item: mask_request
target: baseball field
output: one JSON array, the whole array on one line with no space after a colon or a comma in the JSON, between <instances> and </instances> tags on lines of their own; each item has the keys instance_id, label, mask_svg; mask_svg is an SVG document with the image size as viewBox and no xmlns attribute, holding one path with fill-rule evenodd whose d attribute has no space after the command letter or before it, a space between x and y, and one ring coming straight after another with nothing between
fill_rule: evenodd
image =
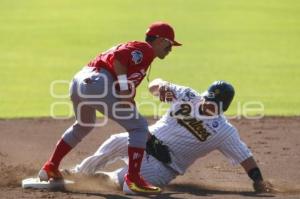
<instances>
[{"instance_id":1,"label":"baseball field","mask_svg":"<svg viewBox=\"0 0 300 199\"><path fill-rule=\"evenodd\" d=\"M166 188L162 195L154 198L265 198L300 198L300 133L300 94L298 86L300 82L300 2L295 0L276 1L266 0L241 1L235 0L187 0L155 0L151 1L113 0L109 1L89 0L56 0L48 1L28 0L24 1L12 0L0 0L0 71L1 77L0 92L0 198L127 198L121 191L96 183L63 192L55 192L28 190L22 190L20 183L22 178L36 175L42 164L49 156L56 142L64 131L73 121L73 114L68 94L69 84L74 74L98 54L121 42L136 40L144 40L144 34L149 24L155 21L167 21L175 27L176 37L184 46L174 48L164 60L155 60L151 69L150 80L159 77L175 83L188 86L202 92L214 81L220 79L229 81L235 86L236 94L233 103L226 114L239 130L242 138L251 149L266 178L271 180L282 192L274 194L258 195L252 192L251 182L240 167L232 167L220 153L214 153L198 161L188 170L187 174L178 178ZM96 129L62 162L62 167L70 167L95 151L100 144L113 133L122 132L122 128L111 121L106 127ZM150 123L154 123L158 116L163 114L168 105L161 106L159 101L150 96L147 90L147 79L139 87L136 101L142 114L148 117Z\"/></svg>"}]
</instances>

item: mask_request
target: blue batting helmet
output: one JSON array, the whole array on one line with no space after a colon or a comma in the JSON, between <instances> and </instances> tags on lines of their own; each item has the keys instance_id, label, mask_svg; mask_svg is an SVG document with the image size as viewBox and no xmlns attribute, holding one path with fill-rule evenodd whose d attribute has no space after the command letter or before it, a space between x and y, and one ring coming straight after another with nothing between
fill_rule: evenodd
<instances>
[{"instance_id":1,"label":"blue batting helmet","mask_svg":"<svg viewBox=\"0 0 300 199\"><path fill-rule=\"evenodd\" d=\"M224 81L214 81L209 87L203 96L204 97L206 101L211 101L217 103L220 109L222 107L223 112L225 112L227 110L231 103L233 99L235 92L233 87L231 84Z\"/></svg>"}]
</instances>

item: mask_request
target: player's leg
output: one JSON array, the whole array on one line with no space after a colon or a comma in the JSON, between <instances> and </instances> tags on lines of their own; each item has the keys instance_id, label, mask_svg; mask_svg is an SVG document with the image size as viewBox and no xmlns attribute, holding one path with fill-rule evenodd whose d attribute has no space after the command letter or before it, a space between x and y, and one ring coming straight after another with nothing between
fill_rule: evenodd
<instances>
[{"instance_id":1,"label":"player's leg","mask_svg":"<svg viewBox=\"0 0 300 199\"><path fill-rule=\"evenodd\" d=\"M142 164L141 170L141 174L147 182L148 182L156 186L163 187L167 185L174 179L175 179L178 174L171 169L167 167L166 167L160 162L153 157L151 156L147 156L149 157L144 157ZM122 188L124 183L124 175L127 173L128 167L126 166L121 169L119 169L113 172L109 172L105 173L110 177L110 180L117 184Z\"/></svg>"},{"instance_id":2,"label":"player's leg","mask_svg":"<svg viewBox=\"0 0 300 199\"><path fill-rule=\"evenodd\" d=\"M78 165L77 164L72 172L76 173L77 174L89 175L93 175L98 171L105 167L106 164L114 162L115 160L127 157L127 147L128 133L122 133L118 134L115 134L105 141L93 155L86 158Z\"/></svg>"},{"instance_id":3,"label":"player's leg","mask_svg":"<svg viewBox=\"0 0 300 199\"><path fill-rule=\"evenodd\" d=\"M149 182L156 186L163 187L169 184L171 180L173 180L178 174L173 170L168 167L167 167L161 162L156 159L152 156L149 155L148 158L146 157L142 164L141 171L142 176Z\"/></svg>"},{"instance_id":4,"label":"player's leg","mask_svg":"<svg viewBox=\"0 0 300 199\"><path fill-rule=\"evenodd\" d=\"M129 109L121 111L117 113L113 116L109 115L110 118L112 118L128 131L129 134L128 139L128 170L126 175L124 176L125 180L124 187L123 189L125 193L131 194L135 192L150 193L158 193L161 191L160 188L152 185L143 179L140 174L140 170L143 157L146 145L147 138L149 133L148 128L148 124L145 118L143 117L137 112L136 107L133 107L131 110ZM132 118L127 116L132 115ZM121 119L125 117L127 119Z\"/></svg>"},{"instance_id":5,"label":"player's leg","mask_svg":"<svg viewBox=\"0 0 300 199\"><path fill-rule=\"evenodd\" d=\"M156 193L160 191L160 189L151 185L145 181L140 177L140 170L141 164L143 157L147 139L148 133L148 124L145 118L142 117L138 112L135 106L130 108L126 108L119 106L120 100L114 93L114 86L113 84L114 80L110 73L104 69L99 72L102 73L108 78L107 85L108 88L106 97L101 99L107 107L100 105L95 104L94 107L99 111L110 118L118 123L127 130L129 134L128 145L128 156L129 162L128 175L125 176L129 185L129 187L137 187L136 192L151 192ZM97 86L97 81L95 81L95 85Z\"/></svg>"},{"instance_id":6,"label":"player's leg","mask_svg":"<svg viewBox=\"0 0 300 199\"><path fill-rule=\"evenodd\" d=\"M82 80L89 74L82 70L75 77L70 87L71 99L73 106L76 119L75 123L67 129L60 140L58 141L53 153L47 162L43 166L39 173L40 180L45 181L49 180L50 178L57 179L63 178L58 169L61 161L65 155L69 153L82 139L84 137L93 129L96 117L96 112L94 108L88 105L80 106L82 102L81 98L78 93L82 91L82 87L87 85L82 84Z\"/></svg>"},{"instance_id":7,"label":"player's leg","mask_svg":"<svg viewBox=\"0 0 300 199\"><path fill-rule=\"evenodd\" d=\"M130 119L130 123L126 123L122 125L127 129L129 133L128 144L128 169L127 173L124 178L125 180L123 190L125 193L140 192L146 192L144 193L150 192L157 193L161 191L160 188L154 186L145 180L141 177L140 170L142 162L144 156L144 152L148 135L148 125L146 120L142 116L138 114L138 117ZM124 121L119 121L120 125ZM131 126L134 125L136 126Z\"/></svg>"}]
</instances>

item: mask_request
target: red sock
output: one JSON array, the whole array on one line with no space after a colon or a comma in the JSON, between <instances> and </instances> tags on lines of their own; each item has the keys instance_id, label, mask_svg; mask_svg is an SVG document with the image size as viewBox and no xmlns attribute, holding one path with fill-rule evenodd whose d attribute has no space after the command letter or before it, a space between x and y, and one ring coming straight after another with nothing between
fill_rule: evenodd
<instances>
[{"instance_id":1,"label":"red sock","mask_svg":"<svg viewBox=\"0 0 300 199\"><path fill-rule=\"evenodd\" d=\"M128 146L128 154L129 160L128 171L128 175L132 176L136 176L139 175L142 161L145 149L141 148L132 147Z\"/></svg>"},{"instance_id":2,"label":"red sock","mask_svg":"<svg viewBox=\"0 0 300 199\"><path fill-rule=\"evenodd\" d=\"M55 150L51 157L48 161L49 162L53 163L53 166L56 168L54 169L58 169L60 163L64 156L70 151L71 151L72 147L68 144L62 139L60 139L57 143Z\"/></svg>"}]
</instances>

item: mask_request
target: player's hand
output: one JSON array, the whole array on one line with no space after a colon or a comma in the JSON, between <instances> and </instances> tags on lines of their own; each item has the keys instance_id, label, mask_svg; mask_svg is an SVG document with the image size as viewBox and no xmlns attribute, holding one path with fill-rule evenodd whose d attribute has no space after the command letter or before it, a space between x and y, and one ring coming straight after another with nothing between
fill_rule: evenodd
<instances>
[{"instance_id":1,"label":"player's hand","mask_svg":"<svg viewBox=\"0 0 300 199\"><path fill-rule=\"evenodd\" d=\"M276 192L276 190L273 185L273 184L268 181L256 181L258 182L254 182L253 185L254 190L258 193L272 193Z\"/></svg>"},{"instance_id":2,"label":"player's hand","mask_svg":"<svg viewBox=\"0 0 300 199\"><path fill-rule=\"evenodd\" d=\"M175 95L167 85L162 85L164 86L160 86L159 91L159 95L160 101L165 102L172 102L175 98L176 100L176 96Z\"/></svg>"}]
</instances>

